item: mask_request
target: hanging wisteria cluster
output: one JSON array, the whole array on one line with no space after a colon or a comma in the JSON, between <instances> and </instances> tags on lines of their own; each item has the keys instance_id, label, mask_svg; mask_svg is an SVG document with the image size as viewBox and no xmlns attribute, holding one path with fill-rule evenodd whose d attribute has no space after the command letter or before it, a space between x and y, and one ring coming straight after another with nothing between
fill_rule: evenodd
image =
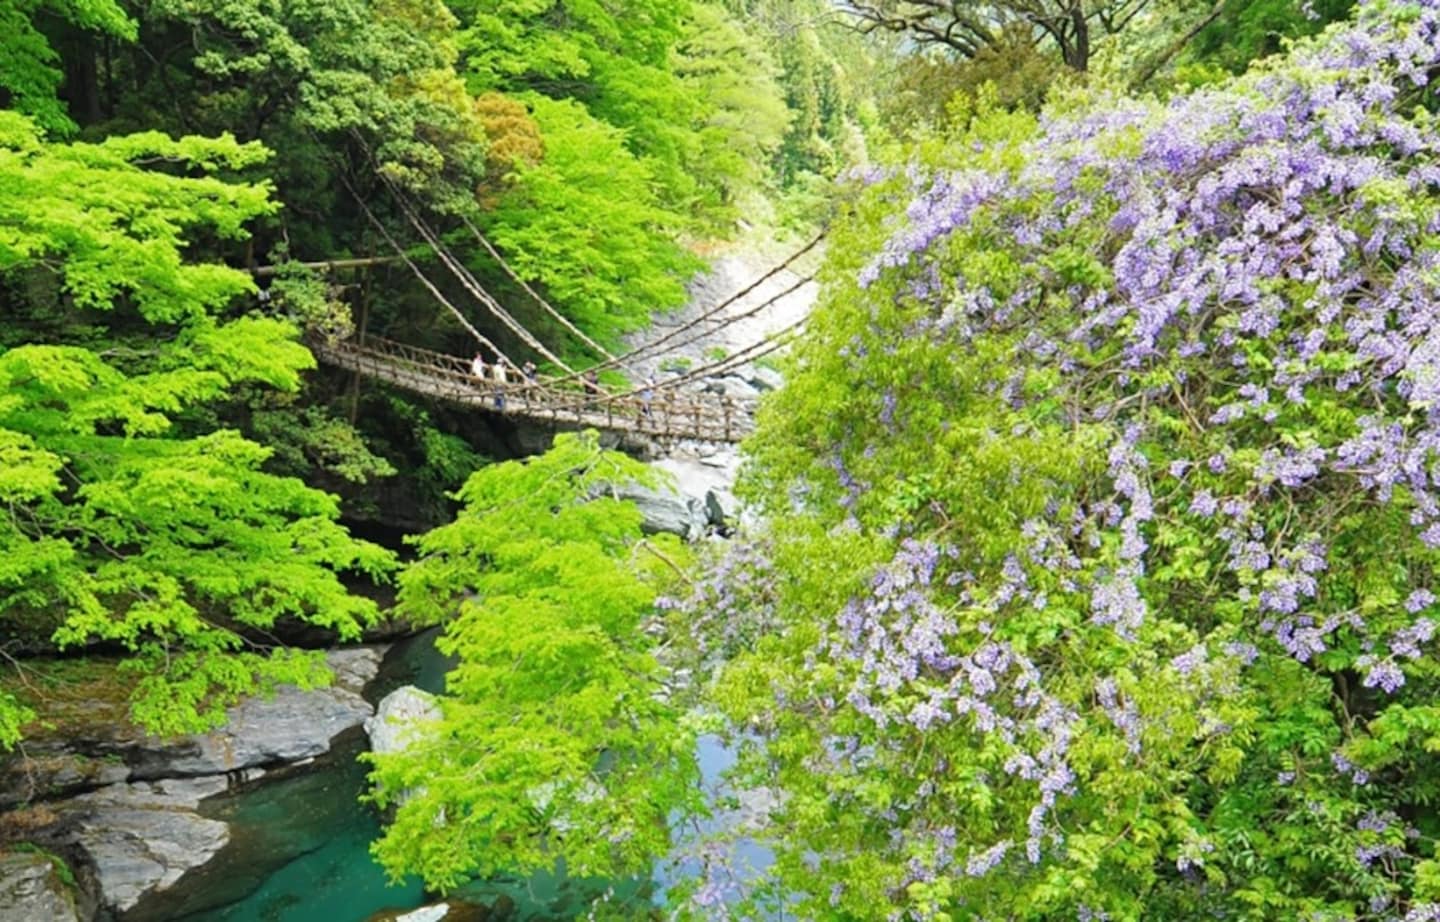
<instances>
[{"instance_id":1,"label":"hanging wisteria cluster","mask_svg":"<svg viewBox=\"0 0 1440 922\"><path fill-rule=\"evenodd\" d=\"M1034 663L1008 643L983 637L968 653L956 654L951 639L961 631L950 611L938 605L931 590L939 562L948 551L933 544L906 539L890 564L874 574L868 595L854 599L840 612L834 637L822 645L821 654L833 661L849 663L846 703L884 729L894 719L922 731L961 718L983 733L992 734L1005 745L1004 773L1034 783L1038 794L1028 822L1024 852L1037 862L1046 830L1045 820L1059 796L1069 790L1074 777L1065 759L1077 715L1042 688L1041 674ZM966 872L977 877L999 862L1011 846L1007 839L968 859ZM951 855L954 843L941 841L936 854ZM942 827L934 833L943 839L953 839L954 828ZM925 870L931 874L946 870L947 861ZM1023 573L1015 568L1016 583L1023 583ZM930 792L922 788L916 795L922 799ZM988 634L990 628L982 623L979 633Z\"/></svg>"},{"instance_id":2,"label":"hanging wisteria cluster","mask_svg":"<svg viewBox=\"0 0 1440 922\"><path fill-rule=\"evenodd\" d=\"M1190 517L1227 546L1225 564L1266 634L1302 662L1328 651L1338 630L1364 638L1364 685L1393 693L1434 633L1430 566L1415 567L1407 603L1375 621L1320 600L1320 584L1336 555L1323 527L1339 499L1401 508L1424 549L1440 547L1440 252L1434 236L1440 231L1440 132L1423 107L1430 71L1440 60L1440 20L1433 2L1403 8L1373 5L1351 26L1296 54L1287 67L1179 98L1163 109L1119 98L1044 122L1020 169L909 170L902 179L913 197L901 223L859 277L865 289L897 275L897 296L933 304L932 335L961 349L984 337L1013 336L1007 377L994 385L1017 412L1063 392L1069 423L1113 425L1109 472L1113 495L1082 510L1089 522L1121 539L1113 565L1088 575L1092 619L1132 638L1146 615L1147 526L1157 515ZM983 274L946 269L948 248L989 244L1032 270L995 284ZM1039 369L1057 374L1056 390L1021 395L1020 382ZM1082 265L1060 264L1054 254L1075 251L1075 240L1088 241ZM1279 528L1262 512L1278 503L1298 508ZM1162 411L1184 419L1185 435L1154 425Z\"/></svg>"},{"instance_id":3,"label":"hanging wisteria cluster","mask_svg":"<svg viewBox=\"0 0 1440 922\"><path fill-rule=\"evenodd\" d=\"M1024 138L976 129L941 157L856 174L858 238L882 241L852 262L856 273L781 399L798 408L837 378L850 382L846 399L823 421L775 423L777 449L761 444L761 468L780 485L795 442L813 446L813 462L791 478L792 507L829 524L833 548L862 533L892 541L850 600L820 613L790 682L775 681L773 707L805 715L816 740L802 764L817 779L812 800L792 799L796 828L812 829L802 808L859 811L868 825L810 856L837 879L814 899L865 918L1231 917L1247 873L1317 875L1271 905L1280 917L1418 922L1440 913L1415 876L1435 874L1435 829L1411 820L1440 766L1420 746L1419 716L1434 695L1440 500L1440 139L1430 78L1440 64L1440 1L1362 4L1354 20L1245 77L1162 101L1107 97L1061 100ZM1117 892L1068 893L1045 869L1071 861L1080 879L1133 839L1160 859L1116 858ZM1289 826L1303 865L1222 831L1247 809ZM1124 777L1156 787L1117 815L1087 784ZM904 766L915 773L867 799L866 781ZM852 878L884 860L883 880L866 891ZM951 464L936 471L896 470L900 459ZM1047 500L1031 501L1040 482L1055 485ZM879 892L886 911L866 913Z\"/></svg>"}]
</instances>

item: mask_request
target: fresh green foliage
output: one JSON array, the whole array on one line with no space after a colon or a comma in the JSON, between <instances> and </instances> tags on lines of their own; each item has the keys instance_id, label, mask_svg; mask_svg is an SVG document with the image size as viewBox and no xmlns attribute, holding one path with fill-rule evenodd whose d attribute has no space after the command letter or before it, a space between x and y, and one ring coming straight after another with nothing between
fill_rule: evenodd
<instances>
[{"instance_id":1,"label":"fresh green foliage","mask_svg":"<svg viewBox=\"0 0 1440 922\"><path fill-rule=\"evenodd\" d=\"M61 647L105 640L133 653L135 718L154 731L173 732L215 725L238 694L279 681L313 683L323 671L312 657L244 650L243 631L295 616L353 639L375 612L373 603L350 595L338 577L343 570L381 575L391 563L387 552L350 538L339 525L335 499L262 469L270 450L224 428L190 429L190 415L242 385L294 390L313 361L289 323L257 314L225 314L231 300L253 288L245 274L216 264L189 261L184 250L199 237L242 237L244 223L273 209L264 186L228 183L213 174L259 163L266 151L228 138L172 140L158 134L115 137L97 145L43 142L31 123L12 112L0 112L0 274L7 287L12 316L0 331L0 494L11 511L0 526L0 624L46 622ZM26 716L11 698L0 699L0 723L8 743ZM58 316L74 318L70 340L36 341Z\"/></svg>"},{"instance_id":2,"label":"fresh green foliage","mask_svg":"<svg viewBox=\"0 0 1440 922\"><path fill-rule=\"evenodd\" d=\"M877 46L836 22L836 10L823 0L725 0L724 8L737 22L750 23L780 67L779 79L791 117L774 164L781 189L801 191L802 196L817 179L826 185L841 169L864 159L864 133L873 119L871 114L883 65L877 60Z\"/></svg>"},{"instance_id":3,"label":"fresh green foliage","mask_svg":"<svg viewBox=\"0 0 1440 922\"><path fill-rule=\"evenodd\" d=\"M546 155L538 164L517 166L511 190L486 217L487 231L522 276L539 280L575 321L595 335L610 338L643 325L652 310L674 307L684 299L683 279L701 264L672 241L683 222L679 214L665 208L653 191L654 177L648 163L626 150L624 133L592 116L577 102L535 97L529 101L545 141Z\"/></svg>"},{"instance_id":4,"label":"fresh green foliage","mask_svg":"<svg viewBox=\"0 0 1440 922\"><path fill-rule=\"evenodd\" d=\"M778 82L779 70L768 50L716 7L698 3L692 10L677 50L676 71L684 88L698 100L702 113L697 122L697 151L686 167L705 197L705 211L713 221L732 221L740 216L735 204L746 192L770 185L772 163L783 141L791 117Z\"/></svg>"},{"instance_id":5,"label":"fresh green foliage","mask_svg":"<svg viewBox=\"0 0 1440 922\"><path fill-rule=\"evenodd\" d=\"M407 188L438 200L465 195L482 173L484 136L455 69L455 21L441 0L346 0L277 4L255 0L224 0L218 3L189 0L153 0L146 12L157 28L173 22L194 46L193 71L152 73L152 92L172 92L173 80L187 81L210 131L229 130L286 151L285 164L292 160L288 145L298 144L304 157L339 159L332 150L357 140L366 146L360 155ZM313 134L328 139L332 152L315 149Z\"/></svg>"},{"instance_id":6,"label":"fresh green foliage","mask_svg":"<svg viewBox=\"0 0 1440 922\"><path fill-rule=\"evenodd\" d=\"M1298 0L1249 0L1243 3L1227 3L1217 18L1197 34L1184 55L1180 76L1193 72L1197 67L1217 66L1231 73L1241 73L1252 61L1282 52L1288 42L1303 36L1317 34L1328 24L1344 19L1354 7L1354 0L1315 0L1309 3Z\"/></svg>"},{"instance_id":7,"label":"fresh green foliage","mask_svg":"<svg viewBox=\"0 0 1440 922\"><path fill-rule=\"evenodd\" d=\"M375 800L396 807L395 818L373 851L392 876L419 872L432 887L448 891L468 878L553 868L559 862L575 876L643 875L670 843L667 819L677 807L692 806L697 788L693 736L667 699L652 637L643 629L653 615L656 590L676 578L670 569L680 549L648 550L634 505L608 495L613 486L652 479L645 467L621 455L601 450L595 433L558 435L553 449L539 457L487 467L473 474L457 495L464 505L455 521L415 539L420 558L401 574L400 609L418 623L446 626L438 647L459 661L447 676L442 719L419 728L408 751L374 757Z\"/></svg>"},{"instance_id":8,"label":"fresh green foliage","mask_svg":"<svg viewBox=\"0 0 1440 922\"><path fill-rule=\"evenodd\" d=\"M728 233L742 197L765 186L771 175L769 157L780 143L789 117L768 52L715 6L667 0L632 0L607 6L556 0L497 4L454 3L463 26L461 66L473 91L525 102L539 130L539 145L523 143L526 154L504 167L506 188L480 196L491 211L480 220L515 269L590 333L606 342L647 322L652 312L677 307L683 300L683 280L700 265L677 245L679 233L694 228Z\"/></svg>"},{"instance_id":9,"label":"fresh green foliage","mask_svg":"<svg viewBox=\"0 0 1440 922\"><path fill-rule=\"evenodd\" d=\"M258 404L251 409L250 425L257 439L273 449L274 465L295 477L324 472L354 484L364 484L375 478L390 477L397 473L396 468L386 459L375 454L355 427L316 406L296 407L296 396L289 393L256 395Z\"/></svg>"},{"instance_id":10,"label":"fresh green foliage","mask_svg":"<svg viewBox=\"0 0 1440 922\"><path fill-rule=\"evenodd\" d=\"M688 0L624 0L610 5L564 0L517 0L496 4L462 0L453 4L464 28L461 40L463 64L473 90L532 91L579 105L596 120L620 131L629 152L646 161L667 205L685 207L695 193L695 184L685 170L695 152L692 124L699 115L699 100L685 89L670 67L670 53L682 35L682 19L691 6Z\"/></svg>"}]
</instances>

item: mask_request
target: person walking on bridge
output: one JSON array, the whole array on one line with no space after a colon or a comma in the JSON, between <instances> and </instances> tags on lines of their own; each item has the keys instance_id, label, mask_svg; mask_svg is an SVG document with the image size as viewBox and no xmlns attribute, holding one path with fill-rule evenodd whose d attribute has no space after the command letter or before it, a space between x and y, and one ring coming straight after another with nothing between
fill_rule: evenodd
<instances>
[{"instance_id":1,"label":"person walking on bridge","mask_svg":"<svg viewBox=\"0 0 1440 922\"><path fill-rule=\"evenodd\" d=\"M486 364L480 351L477 351L474 356L470 365L471 375L478 380L483 381L486 377Z\"/></svg>"},{"instance_id":2,"label":"person walking on bridge","mask_svg":"<svg viewBox=\"0 0 1440 922\"><path fill-rule=\"evenodd\" d=\"M643 417L651 417L651 403L653 399L657 382L654 374L650 373L645 379L640 395L642 405L641 412Z\"/></svg>"},{"instance_id":3,"label":"person walking on bridge","mask_svg":"<svg viewBox=\"0 0 1440 922\"><path fill-rule=\"evenodd\" d=\"M508 378L506 368L503 359L498 359L493 367L494 380L496 384L495 397L495 409L503 411L505 407L505 388Z\"/></svg>"}]
</instances>

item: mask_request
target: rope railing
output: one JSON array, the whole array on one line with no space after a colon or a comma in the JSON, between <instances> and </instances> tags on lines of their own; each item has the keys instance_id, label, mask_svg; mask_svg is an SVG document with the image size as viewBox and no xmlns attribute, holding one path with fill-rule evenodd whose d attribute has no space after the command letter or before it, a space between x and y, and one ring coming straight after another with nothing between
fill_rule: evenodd
<instances>
[{"instance_id":1,"label":"rope railing","mask_svg":"<svg viewBox=\"0 0 1440 922\"><path fill-rule=\"evenodd\" d=\"M341 172L342 181L369 221L422 284L493 357L493 365L508 369L505 381L487 381L474 375L467 360L371 336L363 344L316 342L312 346L319 357L341 367L439 398L484 407L488 395L494 410L592 426L717 441L738 441L752 426L753 407L726 395L681 393L680 388L703 377L728 372L782 348L804 320L771 333L737 353L660 382L650 381L622 393L595 393L589 379L599 370L626 366L642 356L687 345L755 315L814 279L806 275L756 306L729 316L717 317L818 246L827 235L823 230L802 248L739 291L662 336L617 357L565 319L504 262L503 257L467 218L466 226L507 274L567 329L607 358L583 372L572 369L525 328L480 284L468 267L459 261L398 187L377 171L406 218L460 285L520 340L566 373L565 377L543 380L523 377L519 366L478 330L423 272Z\"/></svg>"},{"instance_id":2,"label":"rope railing","mask_svg":"<svg viewBox=\"0 0 1440 922\"><path fill-rule=\"evenodd\" d=\"M682 394L657 389L649 394L591 394L542 379L496 380L476 377L465 359L378 337L368 337L363 344L350 341L311 343L312 350L324 362L410 390L502 414L523 416L558 423L645 434L660 438L681 438L720 442L737 442L753 429L753 402L724 395Z\"/></svg>"}]
</instances>

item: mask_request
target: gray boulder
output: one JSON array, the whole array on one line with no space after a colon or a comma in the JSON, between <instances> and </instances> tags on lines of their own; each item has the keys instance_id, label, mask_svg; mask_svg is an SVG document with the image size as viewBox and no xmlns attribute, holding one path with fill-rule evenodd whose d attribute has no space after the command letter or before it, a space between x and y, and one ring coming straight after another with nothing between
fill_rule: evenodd
<instances>
[{"instance_id":1,"label":"gray boulder","mask_svg":"<svg viewBox=\"0 0 1440 922\"><path fill-rule=\"evenodd\" d=\"M382 652L375 648L354 648L331 651L325 659L336 675L333 686L307 691L283 685L272 698L251 697L230 709L227 724L211 733L187 737L188 753L172 753L163 768L148 776L221 774L254 766L294 762L315 757L329 750L331 740L345 730L360 725L373 711L359 692L378 670Z\"/></svg>"},{"instance_id":2,"label":"gray boulder","mask_svg":"<svg viewBox=\"0 0 1440 922\"><path fill-rule=\"evenodd\" d=\"M131 769L122 755L133 740L134 739L40 740L28 742L23 752L14 753L0 763L0 807L11 807L27 802L54 797L125 781L131 777Z\"/></svg>"},{"instance_id":3,"label":"gray boulder","mask_svg":"<svg viewBox=\"0 0 1440 922\"><path fill-rule=\"evenodd\" d=\"M221 777L178 779L112 785L68 801L56 808L77 818L76 841L93 859L104 905L121 914L131 908L146 894L172 886L186 871L206 863L229 840L228 827L222 822L202 817L195 812L201 799L226 790L227 779Z\"/></svg>"},{"instance_id":4,"label":"gray boulder","mask_svg":"<svg viewBox=\"0 0 1440 922\"><path fill-rule=\"evenodd\" d=\"M377 707L375 715L365 721L364 728L370 740L372 752L382 754L398 753L405 750L426 733L427 726L443 716L436 696L414 686L407 685L398 688L384 697ZM424 794L424 785L401 791L398 802L403 803L415 794Z\"/></svg>"},{"instance_id":5,"label":"gray boulder","mask_svg":"<svg viewBox=\"0 0 1440 922\"><path fill-rule=\"evenodd\" d=\"M727 376L709 380L706 385L706 391L737 399L746 400L752 400L759 397L760 391L744 379L737 376Z\"/></svg>"},{"instance_id":6,"label":"gray boulder","mask_svg":"<svg viewBox=\"0 0 1440 922\"><path fill-rule=\"evenodd\" d=\"M705 498L705 509L709 523L716 528L724 528L730 523L733 517L734 501L733 496L726 495L729 501L728 507L725 499L722 499L721 494L714 491L707 491Z\"/></svg>"},{"instance_id":7,"label":"gray boulder","mask_svg":"<svg viewBox=\"0 0 1440 922\"><path fill-rule=\"evenodd\" d=\"M170 887L187 871L205 864L230 839L226 824L198 814L200 800L226 790L230 782L264 775L267 766L305 761L328 751L335 736L362 723L373 711L360 693L377 672L384 648L331 650L326 659L335 677L331 687L309 691L283 685L271 698L248 698L230 709L226 725L213 732L163 740L144 736L111 713L97 707L93 727L68 731L69 738L28 745L25 757L9 761L0 772L0 781L10 802L88 791L47 805L57 816L55 841L83 852L93 863L100 902L114 912L125 913L147 895ZM7 922L7 903L0 896L0 922Z\"/></svg>"},{"instance_id":8,"label":"gray boulder","mask_svg":"<svg viewBox=\"0 0 1440 922\"><path fill-rule=\"evenodd\" d=\"M370 740L372 752L385 754L404 751L418 732L423 732L423 723L441 719L441 711L435 695L408 684L396 689L381 700L374 716L365 720L364 728Z\"/></svg>"},{"instance_id":9,"label":"gray boulder","mask_svg":"<svg viewBox=\"0 0 1440 922\"><path fill-rule=\"evenodd\" d=\"M377 672L384 647L366 647L330 651L325 659L336 676L332 687L307 691L283 685L272 698L252 697L230 709L228 723L213 732L165 739L146 736L131 726L123 714L97 706L94 725L69 732L65 738L36 740L0 765L0 806L62 796L122 782L180 776L221 774L311 758L328 750L332 737L361 723L373 710L359 693Z\"/></svg>"},{"instance_id":10,"label":"gray boulder","mask_svg":"<svg viewBox=\"0 0 1440 922\"><path fill-rule=\"evenodd\" d=\"M78 922L79 917L71 890L61 879L51 859L44 855L26 852L17 852L0 855L0 922Z\"/></svg>"},{"instance_id":11,"label":"gray boulder","mask_svg":"<svg viewBox=\"0 0 1440 922\"><path fill-rule=\"evenodd\" d=\"M673 488L665 487L654 489L636 484L627 484L616 489L615 493L620 498L634 502L642 517L642 530L648 534L667 533L674 534L688 540L695 540L704 535L707 526L708 516L703 499L685 495Z\"/></svg>"},{"instance_id":12,"label":"gray boulder","mask_svg":"<svg viewBox=\"0 0 1440 922\"><path fill-rule=\"evenodd\" d=\"M733 523L738 507L731 490L739 457L732 451L728 456L716 455L700 460L678 457L666 458L653 463L652 467L664 471L673 478L679 494L697 501L703 511L706 523L720 528Z\"/></svg>"}]
</instances>

